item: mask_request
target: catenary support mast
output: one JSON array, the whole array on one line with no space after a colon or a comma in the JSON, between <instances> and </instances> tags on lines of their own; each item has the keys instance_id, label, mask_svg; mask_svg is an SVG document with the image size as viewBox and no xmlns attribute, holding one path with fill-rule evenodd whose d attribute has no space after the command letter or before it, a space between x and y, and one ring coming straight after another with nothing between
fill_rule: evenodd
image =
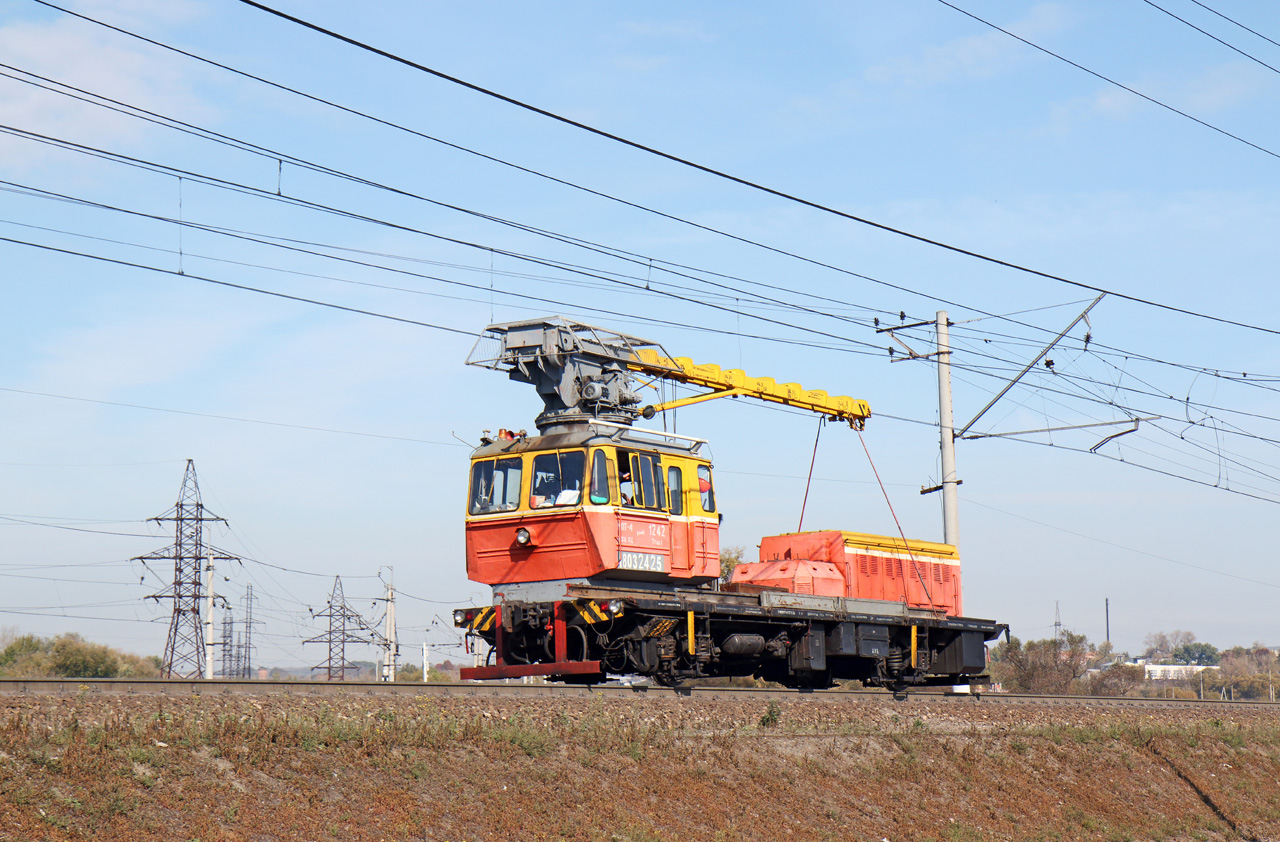
<instances>
[{"instance_id":1,"label":"catenary support mast","mask_svg":"<svg viewBox=\"0 0 1280 842\"><path fill-rule=\"evenodd\" d=\"M955 440L950 376L951 352L949 341L949 324L947 311L937 311L937 368L938 372L942 502L943 508L943 543L954 545L958 544L958 483L955 458Z\"/></svg>"}]
</instances>

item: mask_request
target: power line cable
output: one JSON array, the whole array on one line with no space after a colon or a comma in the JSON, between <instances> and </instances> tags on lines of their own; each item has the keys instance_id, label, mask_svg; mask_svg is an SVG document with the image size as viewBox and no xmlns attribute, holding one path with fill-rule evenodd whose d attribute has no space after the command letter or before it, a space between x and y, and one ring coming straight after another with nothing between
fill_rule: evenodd
<instances>
[{"instance_id":1,"label":"power line cable","mask_svg":"<svg viewBox=\"0 0 1280 842\"><path fill-rule=\"evenodd\" d=\"M1199 0L1190 0L1196 5L1227 21L1276 46L1280 46L1279 42L1261 33L1214 9Z\"/></svg>"},{"instance_id":2,"label":"power line cable","mask_svg":"<svg viewBox=\"0 0 1280 842\"><path fill-rule=\"evenodd\" d=\"M466 81L251 0L238 1L300 26L398 63L503 102L635 149L705 173L791 202L961 255L1028 274L1100 293L1105 292L1118 298L1186 315L1280 336L1280 329L1268 328L1210 315L1136 296L1107 289L1038 270L871 220L731 174L620 136ZM949 7L1113 84L1124 86L1002 29L943 0L938 0ZM1279 154L1245 140L1126 87L1130 92L1277 158Z\"/></svg>"},{"instance_id":3,"label":"power line cable","mask_svg":"<svg viewBox=\"0 0 1280 842\"><path fill-rule=\"evenodd\" d=\"M395 128L401 129L428 139L443 143L473 154L479 154L483 157L524 170L533 174L548 178L554 181L560 181L559 180L538 172L517 166L504 161L477 153L464 147L460 147L432 137L381 119L345 107L300 91L296 90L244 72L228 66L194 54L184 51L163 43L146 38L135 33L112 26L103 22L65 9L43 0L37 0L37 2L42 2L42 4L74 16L123 34L163 48L177 53L212 65L231 72L253 79L262 83L276 87L317 101L376 121ZM817 265L822 266L853 276L862 278L875 283L883 284L887 286L901 290L910 294L923 296L932 300L957 306L964 306L940 298L929 296L917 291L895 285L873 278L823 263L806 258L788 252L782 251L780 253L788 255ZM601 193L596 193L598 195L628 204L632 204L620 199ZM566 182L561 181L564 184L582 189L588 192L596 192L583 187ZM750 243L766 248L772 248L763 244L741 238L737 238ZM637 205L632 205L635 207L661 214L660 212ZM698 225L690 221L682 219L678 221L693 225ZM777 289L786 289L769 285L761 285ZM733 236L726 233L717 231L716 233L726 234L724 236ZM807 293L801 292L799 294L815 297ZM759 282L747 281L748 283L759 284ZM679 266L681 264L667 264ZM1167 364L1176 365L1173 362ZM977 312L984 312L980 310Z\"/></svg>"},{"instance_id":4,"label":"power line cable","mask_svg":"<svg viewBox=\"0 0 1280 842\"><path fill-rule=\"evenodd\" d=\"M615 283L623 282L572 265L499 249L447 236L303 199L270 192L262 189L105 150L0 124L0 132L10 134L150 171L193 180L211 186L344 217L430 237L439 240L486 251ZM843 342L875 348L872 344L816 329L797 326L784 321L750 313L740 313L732 308L662 290L652 290L657 294L732 314L744 315L762 322L799 330ZM372 186L501 224L514 226L536 233L536 229L389 187L369 182ZM540 232L557 239L563 237L550 232ZM20 187L12 182L0 182ZM639 284L630 284L634 288L640 288Z\"/></svg>"},{"instance_id":5,"label":"power line cable","mask_svg":"<svg viewBox=\"0 0 1280 842\"><path fill-rule=\"evenodd\" d=\"M344 257L274 241L280 239L160 216L102 204L28 187L23 188L29 190L92 207L141 217L280 249L319 257L365 268L371 268L445 284L498 293L510 297L560 307L567 306L564 301L503 289L496 289L466 282ZM597 307L575 302L571 306L578 310L641 321L651 324L717 334L731 334L753 339L807 347L870 355L874 352L801 340L753 334L742 334L732 331ZM185 257L333 281L354 285L419 295L450 297L417 289L392 286L328 275L320 275L241 261L213 257L183 250ZM168 254L178 253L173 250L64 230L0 220L16 226ZM606 279L609 284L621 284L625 291L637 294L666 295L662 291L615 279ZM840 342L861 345L878 352L878 347L859 340L839 337ZM456 298L456 300L475 301L479 299ZM592 277L604 277L593 270Z\"/></svg>"},{"instance_id":6,"label":"power line cable","mask_svg":"<svg viewBox=\"0 0 1280 842\"><path fill-rule=\"evenodd\" d=\"M80 532L128 537L141 537L155 539L155 534L133 533L127 533L94 529L58 524L47 523L0 515L0 520L34 526Z\"/></svg>"},{"instance_id":7,"label":"power line cable","mask_svg":"<svg viewBox=\"0 0 1280 842\"><path fill-rule=\"evenodd\" d=\"M0 386L0 391L34 396L167 413L260 425L364 437L452 447L463 446L455 442L447 442L340 429L288 423L168 408L66 395ZM169 270L155 270L165 272Z\"/></svg>"},{"instance_id":8,"label":"power line cable","mask_svg":"<svg viewBox=\"0 0 1280 842\"><path fill-rule=\"evenodd\" d=\"M159 617L151 619L108 617L49 613L28 610L0 609L0 614L42 617L56 619L73 619L106 622L157 623L161 622L168 623L170 617Z\"/></svg>"},{"instance_id":9,"label":"power line cable","mask_svg":"<svg viewBox=\"0 0 1280 842\"><path fill-rule=\"evenodd\" d=\"M5 67L50 84L44 86L10 74L0 74L9 78L77 99L84 102L149 121L158 125L176 129L195 136L215 141L243 151L247 151L272 160L287 161L298 166L324 173L350 179L371 186L375 186L390 190L395 189L377 184L346 173L316 164L211 130L178 120L80 88L1 63L0 67ZM546 177L556 182L580 189L598 196L616 201L628 206L642 210L726 237L783 254L796 259L808 260L798 255L775 248L758 242L688 220L668 214L609 195L539 173L522 167L516 167L517 169ZM624 255L630 259L637 259L643 256L633 254L565 235L557 234L533 227L485 215L446 205L452 209L473 213L484 218L544 236L551 236L564 242L572 242L582 246L590 246L596 248L606 248L615 256ZM59 86L85 95L77 96L50 86ZM794 304L784 305L796 309L807 309ZM488 159L505 163L489 156L481 156ZM424 197L414 196L425 201L433 201ZM702 278L702 283L713 283ZM105 105L96 98L112 105ZM649 258L650 266L654 259ZM250 77L261 81L259 77ZM296 93L293 89L286 89ZM848 273L857 276L857 273ZM820 263L817 265L828 266ZM430 139L437 140L424 135ZM775 300L779 304L784 304Z\"/></svg>"},{"instance_id":10,"label":"power line cable","mask_svg":"<svg viewBox=\"0 0 1280 842\"><path fill-rule=\"evenodd\" d=\"M175 220L165 217L152 214L145 214L125 209L77 198L29 187L11 182L0 182L1 183L8 184L23 190L31 191L36 194L74 202L88 206L126 213L146 218L174 224L187 225L209 231L235 237L241 239L249 239L250 241L262 243L264 242L257 238L261 235L247 235L227 229L222 229L210 226L203 226L196 223L184 222L180 220ZM280 246L280 247L337 260L348 262L353 262L359 265L369 267L406 274L452 284L466 286L479 289L479 285L470 285L463 282L440 278L436 276L424 275L420 273L415 273L374 264L366 263L362 261L351 261L347 259L303 249L299 249L286 246ZM740 335L752 338L796 344L812 345L812 343L806 343L774 337L764 337L752 334L742 334L739 332L689 325L662 319L646 319L650 322L682 327L689 329L700 330L719 333ZM560 304L561 302L545 299L520 293L515 293L503 291L504 294L540 301L544 303ZM550 265L538 258L520 255L521 258L530 260L536 262L542 262L546 265ZM1209 373L1202 367L1198 367L1184 366L1189 370ZM843 341L855 343L870 347L874 347L860 341L841 338ZM348 283L354 283L375 286L380 286L357 281L352 281L345 279L336 279ZM617 311L605 310L600 310L600 308L588 308L607 313L611 315L619 315ZM1169 363L1165 361L1156 360L1150 357L1142 357L1149 360L1160 362L1171 365L1179 365L1174 363ZM477 248L487 248L477 244L471 243L467 244ZM599 277L599 273L591 272L590 277ZM381 224L390 224L394 226L394 223L385 223L380 220L373 220ZM345 214L346 212L340 210L334 209L334 212ZM1042 329L1028 324L1028 327L1033 327L1038 330ZM1252 381L1246 381L1253 385L1259 385ZM279 198L270 195L269 193L267 198ZM516 253L508 252L506 253L515 256ZM265 243L263 244L280 245L275 243ZM638 290L638 286L632 285L626 286L632 286ZM313 203L303 203L310 206ZM327 206L320 206L318 207L324 208ZM77 234L74 236L85 236ZM852 352L853 349L846 349ZM1271 388L1269 387L1263 386L1263 388ZM583 274L589 274L584 271ZM1221 376L1216 373L1215 376ZM1122 352L1127 354L1130 352ZM646 291L651 291L646 288ZM430 232L419 232L426 233Z\"/></svg>"},{"instance_id":11,"label":"power line cable","mask_svg":"<svg viewBox=\"0 0 1280 842\"><path fill-rule=\"evenodd\" d=\"M264 289L167 269L46 245L8 238L0 237L0 241L73 256L81 257L130 268L141 269L239 290L371 317L473 337L478 336L475 332L398 316L370 311ZM429 442L436 444L445 444L441 442Z\"/></svg>"},{"instance_id":12,"label":"power line cable","mask_svg":"<svg viewBox=\"0 0 1280 842\"><path fill-rule=\"evenodd\" d=\"M132 105L121 103L117 100L113 100L63 83L51 80L47 80L55 84L70 88L94 97L98 97L107 101L121 105L126 108L152 115L158 119L151 121L173 128L168 124L172 123L192 129L191 133L203 138L222 139L218 142L224 142L237 148L243 149L261 154L273 160L278 159L282 160L287 159L299 165L319 172L350 179L357 182L390 190L395 191L395 188L391 188L384 185L380 185L350 174L346 173L327 167L302 160L295 157L261 147L251 143L196 126L156 114ZM541 235L550 237L559 241L567 243L574 244L584 247L588 247L606 252L616 257L621 256L638 263L645 260L645 256L619 250L613 247L604 246L577 238L573 238L566 235L550 232L520 223L510 221L450 205L442 205L451 209L456 210L520 229ZM674 266L691 271L696 271L721 277L726 277L743 282L763 287L786 291L795 294L800 294L820 300L835 301L831 299L821 296L815 296L804 292L748 280L721 275L718 273L707 273L706 270L701 270L679 264L673 264L667 261L658 260L659 265ZM819 265L876 283L881 284L907 292L916 295L925 295L917 291L895 285L864 275L846 270L823 263L817 263ZM768 298L764 298L767 300L786 307L798 309L819 315L835 318L840 318L829 312L816 311L810 308L802 308L792 303L782 302L776 299ZM674 273L701 283L712 284L719 287L731 290L736 293L746 292L744 291L709 281L705 278L697 278L681 273ZM737 238L749 243L765 248L771 248L755 241L747 240L743 238ZM434 202L434 200L412 194L406 194L425 201ZM931 296L932 300L950 304L955 304L955 302L948 302L944 299L939 299ZM808 259L786 252L782 252L803 261ZM649 266L654 266L655 258L649 257L647 259ZM171 220L164 220L173 223L182 224L181 221ZM47 79L34 74L29 74L36 78ZM554 265L562 266L566 265L556 261ZM697 224L684 220L678 220L693 225ZM38 136L45 140L56 141L56 139L45 138ZM1001 317L996 317L1012 321L1007 316ZM649 210L640 206L636 206L642 209ZM19 70L18 72L26 73L28 72ZM646 283L646 291L648 291L648 285ZM481 248L487 248L483 246L477 246ZM1021 324L1018 321L1013 323ZM603 270L593 270L598 272ZM671 271L665 269L662 271ZM256 79L259 77L251 77Z\"/></svg>"},{"instance_id":13,"label":"power line cable","mask_svg":"<svg viewBox=\"0 0 1280 842\"><path fill-rule=\"evenodd\" d=\"M140 268L145 268L163 272L170 274L177 274L183 277L190 277L197 280L211 280L213 279L205 279L199 276L191 276L169 270L158 270L153 267L147 267L140 264L129 264L123 261L116 261L109 258L103 258L99 256L86 254L62 249L55 249L51 247L28 243L21 241L8 240L11 242L27 245L33 245L39 248L46 248L55 251L98 259L106 260L115 263L122 263ZM311 299L305 299L295 296L284 296L283 294L266 291L255 288L245 287L241 285L230 284L214 280L212 282L243 289L246 289L289 298L310 303L317 303L323 306L333 306L339 309L350 310L370 315L381 315L379 314L373 314L368 311L356 311L351 308L347 308L336 305L329 305L323 302L317 302ZM411 320L406 320L395 317L388 317L398 321L413 321ZM1171 476L1178 476L1178 475L1163 471ZM425 323L417 323L426 326L432 326ZM0 238L1 242L6 238ZM1184 477L1180 477L1186 479L1191 479Z\"/></svg>"},{"instance_id":14,"label":"power line cable","mask_svg":"<svg viewBox=\"0 0 1280 842\"><path fill-rule=\"evenodd\" d=\"M1179 16L1150 0L1141 0L1146 4L1193 29L1225 47L1276 73L1280 73L1280 69L1272 65L1212 34L1191 22Z\"/></svg>"},{"instance_id":15,"label":"power line cable","mask_svg":"<svg viewBox=\"0 0 1280 842\"><path fill-rule=\"evenodd\" d=\"M1101 80L1141 98L1159 107L1183 117L1211 130L1246 145L1272 157L1280 159L1280 154L1193 116L1161 101L1090 69L1044 47L1038 45L945 0L936 0L940 3L974 20L1000 32L1034 49L1059 60ZM249 4L252 0L241 0Z\"/></svg>"},{"instance_id":16,"label":"power line cable","mask_svg":"<svg viewBox=\"0 0 1280 842\"><path fill-rule=\"evenodd\" d=\"M1217 569L1198 565L1106 540L997 508L978 501L967 495L963 498L966 503L971 504L1011 517L1101 544L1170 563L1267 587L1280 588L1278 584L1241 576Z\"/></svg>"},{"instance_id":17,"label":"power line cable","mask_svg":"<svg viewBox=\"0 0 1280 842\"><path fill-rule=\"evenodd\" d=\"M815 265L878 283L884 283L860 274L681 217L670 214L494 157L337 104L168 46L74 13L68 12L82 18L168 49L258 81L418 136L557 183L683 224ZM75 96L47 85L35 86L92 104L217 142L273 160L288 160L296 165L332 174L339 172L220 133L166 116L58 81L7 65L0 64L17 72L86 95ZM609 248L614 254L637 258L642 257L622 250ZM662 264L692 271L698 270L667 261L657 261ZM782 290L786 288L750 281L745 281L762 287ZM0 74L27 84L37 84L9 74ZM121 107L115 108L89 98L95 98ZM800 294L819 299L824 297L801 292ZM531 227L526 227L530 232L547 234ZM651 266L655 259L649 258Z\"/></svg>"}]
</instances>

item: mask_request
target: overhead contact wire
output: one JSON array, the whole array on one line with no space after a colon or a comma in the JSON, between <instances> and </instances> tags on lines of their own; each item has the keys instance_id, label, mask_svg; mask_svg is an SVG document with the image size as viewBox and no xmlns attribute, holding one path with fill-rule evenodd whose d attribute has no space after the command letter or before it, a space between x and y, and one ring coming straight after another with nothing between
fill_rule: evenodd
<instances>
[{"instance_id":1,"label":"overhead contact wire","mask_svg":"<svg viewBox=\"0 0 1280 842\"><path fill-rule=\"evenodd\" d=\"M238 0L245 4L318 33L481 94L595 135L696 170L803 206L961 255L1035 276L1169 311L1280 336L1280 329L1269 328L1210 315L1107 289L1035 269L901 229L844 211L710 167L572 119L459 78L251 0ZM945 5L1102 79L1126 89L1141 97L1276 158L1280 158L1279 154L1238 137L1087 69L977 17L943 0L938 0Z\"/></svg>"}]
</instances>

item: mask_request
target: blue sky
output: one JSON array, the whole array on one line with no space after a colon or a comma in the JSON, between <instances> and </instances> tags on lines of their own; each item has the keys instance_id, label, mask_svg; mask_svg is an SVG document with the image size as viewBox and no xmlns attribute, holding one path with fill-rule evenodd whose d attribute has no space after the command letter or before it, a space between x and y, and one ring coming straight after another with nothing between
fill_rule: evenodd
<instances>
[{"instance_id":1,"label":"blue sky","mask_svg":"<svg viewBox=\"0 0 1280 842\"><path fill-rule=\"evenodd\" d=\"M170 574L127 561L167 543L145 520L173 505L187 458L195 459L207 505L231 522L213 541L255 560L220 571L233 602L252 583L259 597L259 662L298 665L322 661L320 647L301 647L336 575L366 615L393 567L407 652L425 639L444 657L455 635L432 621L488 594L464 577L461 528L468 447L485 429L530 427L538 402L530 390L464 364L471 337L211 284L220 281L471 332L494 322L560 313L662 342L670 353L868 400L867 446L908 536L941 539L939 500L918 493L938 478L936 373L929 362L893 362L871 321L926 320L944 308L956 324L955 420L963 425L1097 293L930 246L656 158L319 35L240 3L85 0L66 9L385 121L373 122L26 0L3 0L0 24L0 73L0 136L0 237L165 270L160 272L0 241L0 431L0 624L41 635L71 630L142 653L163 649L169 609L142 600ZM978 423L974 432L995 433L1160 417L1090 453L1117 426L958 443L967 613L1007 621L1021 638L1048 636L1058 607L1065 625L1100 641L1109 597L1113 642L1136 653L1146 632L1182 628L1220 646L1280 641L1271 608L1279 587L1271 529L1280 502L1276 341L1280 76L1280 48L1208 9L1280 41L1280 14L1270 3L1161 0L1159 5L1245 52L1235 52L1147 3L965 1L962 9L1189 116L1178 115L938 3L681 6L383 3L374 8L280 1L276 8L421 64L600 129L854 216L1163 307L1108 295L1050 356ZM816 419L725 400L681 411L679 431L712 439L729 546L796 529ZM897 527L854 432L824 428L805 527L892 533ZM238 150L37 87L30 73L234 139ZM705 227L700 229L455 149L464 148ZM902 338L927 353L933 333L915 328ZM89 149L37 143L32 133ZM583 249L529 227L592 244Z\"/></svg>"}]
</instances>

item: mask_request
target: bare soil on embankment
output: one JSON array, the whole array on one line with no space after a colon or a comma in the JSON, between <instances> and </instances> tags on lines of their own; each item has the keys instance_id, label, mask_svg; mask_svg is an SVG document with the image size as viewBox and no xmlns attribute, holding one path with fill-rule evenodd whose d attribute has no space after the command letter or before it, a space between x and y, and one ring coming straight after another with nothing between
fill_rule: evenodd
<instances>
[{"instance_id":1,"label":"bare soil on embankment","mask_svg":"<svg viewBox=\"0 0 1280 842\"><path fill-rule=\"evenodd\" d=\"M518 700L416 697L309 699L289 695L240 698L105 697L90 695L77 698L0 697L0 840L455 840L894 840L1280 840L1280 721L1274 708L1192 709L1011 705L966 701L827 701L796 697L778 703L677 698Z\"/></svg>"}]
</instances>

